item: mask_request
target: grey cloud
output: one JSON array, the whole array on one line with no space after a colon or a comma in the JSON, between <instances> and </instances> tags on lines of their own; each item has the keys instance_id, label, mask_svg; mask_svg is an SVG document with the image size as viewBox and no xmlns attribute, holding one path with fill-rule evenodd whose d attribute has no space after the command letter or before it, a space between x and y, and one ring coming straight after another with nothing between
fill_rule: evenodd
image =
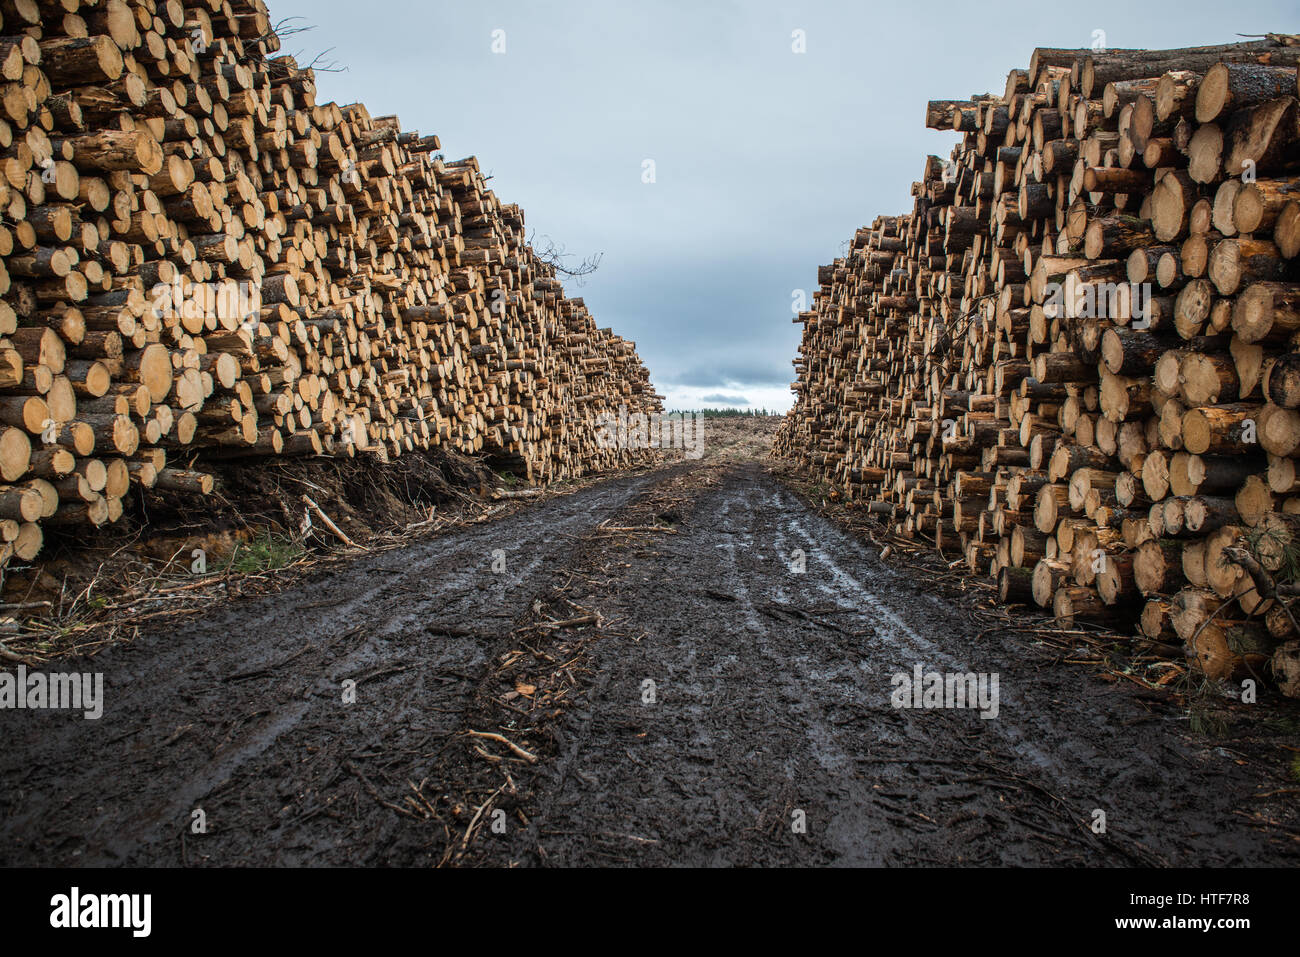
<instances>
[{"instance_id":1,"label":"grey cloud","mask_svg":"<svg viewBox=\"0 0 1300 957\"><path fill-rule=\"evenodd\" d=\"M477 154L501 199L524 207L528 230L551 237L579 259L601 251L604 264L575 294L583 296L598 322L635 341L657 384L694 383L697 388L741 389L752 383L789 384L801 329L790 312L792 290L803 289L811 302L818 266L840 255L842 243L878 214L895 214L911 208L910 188L928 154L947 155L958 136L924 129L925 101L1003 88L1008 70L1026 67L1033 47L1089 47L1094 27L1105 28L1111 47L1188 46L1232 41L1242 27L1240 9L1211 0L1185 0L1174 19L1159 5L1136 5L1127 0L1093 0L1083 17L1069 5L1040 5L1033 17L973 17L959 0L907 5L828 0L759 0L706 4L676 0L616 4L601 0L513 0L449 5L417 0L374 0L374 16L358 17L353 0L269 0L274 21L296 16L317 27L286 42L303 63L326 48L348 72L318 74L318 99L366 103L374 115L397 113L406 129L439 134L448 158ZM1294 0L1258 0L1249 12L1262 31L1294 20ZM934 23L962 22L961 36L935 36ZM807 53L791 53L793 29L806 31ZM505 30L506 54L491 53L492 30ZM641 183L642 160L655 160L657 182Z\"/></svg>"},{"instance_id":2,"label":"grey cloud","mask_svg":"<svg viewBox=\"0 0 1300 957\"><path fill-rule=\"evenodd\" d=\"M793 379L793 369L787 374L780 366L755 364L745 365L694 366L677 373L659 377L667 384L705 388L712 386L734 387L757 386L778 387L787 385Z\"/></svg>"}]
</instances>

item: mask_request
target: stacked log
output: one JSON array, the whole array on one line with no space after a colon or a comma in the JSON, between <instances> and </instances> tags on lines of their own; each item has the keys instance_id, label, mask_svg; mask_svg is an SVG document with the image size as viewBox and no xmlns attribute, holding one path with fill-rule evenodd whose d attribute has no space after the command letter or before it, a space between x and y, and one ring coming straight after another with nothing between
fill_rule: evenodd
<instances>
[{"instance_id":1,"label":"stacked log","mask_svg":"<svg viewBox=\"0 0 1300 957\"><path fill-rule=\"evenodd\" d=\"M580 298L566 297L554 264L542 260L526 242L523 211L496 198L474 159L445 161L437 138L403 130L395 116L372 116L364 106L317 103L313 73L283 55L262 0L6 0L1 4L0 210L0 563L34 558L42 544L42 524L98 525L118 519L130 488L211 492L207 460L325 454L391 456L440 446L483 456L537 484L628 464L646 453L599 443L598 416L661 408L634 344L597 325Z\"/></svg>"},{"instance_id":2,"label":"stacked log","mask_svg":"<svg viewBox=\"0 0 1300 957\"><path fill-rule=\"evenodd\" d=\"M813 308L796 317L804 325L793 407L775 447L845 497L883 515L896 534L961 556L971 574L991 576L1004 602L1037 602L1066 627L1085 621L1135 631L1147 648L1184 653L1196 668L1216 678L1256 677L1279 646L1297 640L1296 624L1269 582L1295 579L1300 505L1300 123L1297 95L1298 38L1272 35L1260 41L1172 51L1036 50L1028 68L1011 71L1004 93L928 104L927 126L963 134L948 160L927 157L910 215L879 218L855 235L846 254L821 270ZM1259 555L1267 576L1252 575L1252 555Z\"/></svg>"}]
</instances>

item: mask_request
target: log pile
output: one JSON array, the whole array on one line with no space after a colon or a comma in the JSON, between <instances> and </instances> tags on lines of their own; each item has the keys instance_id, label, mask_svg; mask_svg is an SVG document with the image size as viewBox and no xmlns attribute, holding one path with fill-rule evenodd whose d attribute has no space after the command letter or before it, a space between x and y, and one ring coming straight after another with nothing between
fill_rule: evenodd
<instances>
[{"instance_id":1,"label":"log pile","mask_svg":"<svg viewBox=\"0 0 1300 957\"><path fill-rule=\"evenodd\" d=\"M282 55L262 0L3 0L0 4L0 155L0 419L0 563L32 559L42 547L42 524L98 525L118 519L131 486L207 493L213 484L202 463L223 458L368 453L384 458L440 445L484 456L538 484L623 465L644 453L598 445L597 415L661 408L633 343L597 326L580 298L567 298L555 270L526 243L523 211L496 198L473 158L446 162L437 137L403 131L394 116L372 116L364 106L316 102L313 72Z\"/></svg>"},{"instance_id":2,"label":"log pile","mask_svg":"<svg viewBox=\"0 0 1300 957\"><path fill-rule=\"evenodd\" d=\"M805 313L794 404L775 447L847 499L881 515L897 534L958 555L973 574L992 576L1003 602L1039 604L1064 627L1087 621L1136 634L1145 648L1185 657L1214 679L1259 676L1270 659L1294 661L1298 630L1283 598L1300 570L1300 124L1297 83L1300 38L1275 35L1241 44L1168 51L1035 50L1027 69L1012 70L1003 93L927 104L926 126L963 134L948 160L928 156L910 214L879 218L855 235L845 256L820 269L813 308Z\"/></svg>"}]
</instances>

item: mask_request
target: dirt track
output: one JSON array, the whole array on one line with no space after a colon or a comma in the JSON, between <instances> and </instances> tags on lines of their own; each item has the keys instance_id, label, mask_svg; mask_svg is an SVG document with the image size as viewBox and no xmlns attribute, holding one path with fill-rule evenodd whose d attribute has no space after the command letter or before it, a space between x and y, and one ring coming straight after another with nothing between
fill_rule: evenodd
<instances>
[{"instance_id":1,"label":"dirt track","mask_svg":"<svg viewBox=\"0 0 1300 957\"><path fill-rule=\"evenodd\" d=\"M1182 710L1138 687L1100 682L1092 669L1055 663L1019 635L981 631L961 602L899 569L813 511L755 463L704 462L610 480L500 519L357 560L272 596L231 602L64 669L104 671L107 703L101 721L56 712L0 711L0 861L6 864L314 865L333 864L714 865L905 864L1274 865L1300 860L1295 832L1258 825L1256 791L1280 786L1268 764L1191 735ZM998 673L1001 708L991 721L970 710L898 710L891 706L891 675L925 671ZM468 733L495 733L540 760L532 765L499 740ZM1097 808L1108 815L1104 836L1088 828ZM208 833L191 833L193 810L205 813ZM804 574L789 567L795 548L807 555ZM356 681L356 704L342 703L347 679ZM505 551L505 571L491 569L495 549ZM792 831L797 810L807 833Z\"/></svg>"}]
</instances>

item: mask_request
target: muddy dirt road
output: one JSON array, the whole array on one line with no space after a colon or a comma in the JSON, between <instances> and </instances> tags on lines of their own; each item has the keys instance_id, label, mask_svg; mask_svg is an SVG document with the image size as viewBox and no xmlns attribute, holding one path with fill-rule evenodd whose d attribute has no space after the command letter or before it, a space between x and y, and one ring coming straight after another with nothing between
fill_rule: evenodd
<instances>
[{"instance_id":1,"label":"muddy dirt road","mask_svg":"<svg viewBox=\"0 0 1300 957\"><path fill-rule=\"evenodd\" d=\"M1060 664L1020 636L977 625L960 597L942 594L820 516L755 463L694 463L608 480L502 518L359 559L271 596L229 602L65 669L104 672L106 709L98 722L63 712L0 711L0 860L7 865L365 865L1274 864L1300 861L1296 834L1259 823L1257 793L1280 786L1274 767L1190 732L1185 712L1138 686L1101 682L1093 669ZM920 665L924 671L998 675L997 717L969 709L896 709L893 678ZM1105 834L1092 831L1095 810L1106 813Z\"/></svg>"}]
</instances>

